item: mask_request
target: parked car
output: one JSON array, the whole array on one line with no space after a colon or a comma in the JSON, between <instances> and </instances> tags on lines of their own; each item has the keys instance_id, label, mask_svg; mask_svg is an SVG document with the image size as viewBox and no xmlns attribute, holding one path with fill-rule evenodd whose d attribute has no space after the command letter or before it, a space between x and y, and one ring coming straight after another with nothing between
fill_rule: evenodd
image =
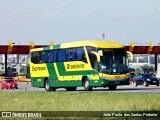
<instances>
[{"instance_id":1,"label":"parked car","mask_svg":"<svg viewBox=\"0 0 160 120\"><path fill-rule=\"evenodd\" d=\"M11 79L6 79L1 82L1 87L2 89L7 88L5 89L12 88L10 89L14 88L18 89L18 85L17 82Z\"/></svg>"},{"instance_id":2,"label":"parked car","mask_svg":"<svg viewBox=\"0 0 160 120\"><path fill-rule=\"evenodd\" d=\"M148 73L143 73L139 74L133 78L133 84L136 88L137 85L144 85L146 87L150 85L154 85L159 86L159 81L154 74Z\"/></svg>"}]
</instances>

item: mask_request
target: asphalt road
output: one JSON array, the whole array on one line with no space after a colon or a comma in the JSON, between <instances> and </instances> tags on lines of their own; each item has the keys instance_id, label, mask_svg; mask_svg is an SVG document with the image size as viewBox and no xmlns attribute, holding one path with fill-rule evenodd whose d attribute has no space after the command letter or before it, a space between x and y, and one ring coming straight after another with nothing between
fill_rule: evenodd
<instances>
[{"instance_id":1,"label":"asphalt road","mask_svg":"<svg viewBox=\"0 0 160 120\"><path fill-rule=\"evenodd\" d=\"M109 92L124 93L159 93L160 95L160 86L150 85L149 87L145 87L142 85L138 85L140 86L134 87L133 85L129 85L127 86L118 86L116 90L115 91L111 91L107 88L100 87L96 88L93 88L92 92ZM45 89L44 88L40 88L32 87L30 83L26 84L28 83L23 82L22 83L18 83L18 89L2 89L4 90L0 89L0 90L6 92L10 91L11 92L24 92L28 91L31 92L45 92ZM83 92L84 90L84 88L82 87L78 87L76 91L74 92ZM62 88L55 90L58 92L66 92L66 89Z\"/></svg>"}]
</instances>

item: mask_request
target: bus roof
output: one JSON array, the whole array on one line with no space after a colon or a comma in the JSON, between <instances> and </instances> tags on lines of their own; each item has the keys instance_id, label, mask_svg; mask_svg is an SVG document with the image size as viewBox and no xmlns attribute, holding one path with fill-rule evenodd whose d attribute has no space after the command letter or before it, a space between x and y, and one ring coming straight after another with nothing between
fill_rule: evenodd
<instances>
[{"instance_id":1,"label":"bus roof","mask_svg":"<svg viewBox=\"0 0 160 120\"><path fill-rule=\"evenodd\" d=\"M113 41L107 40L90 40L86 41L80 41L72 42L61 44L61 48L73 47L84 46L91 46L99 48L119 48L123 47L123 45Z\"/></svg>"},{"instance_id":2,"label":"bus roof","mask_svg":"<svg viewBox=\"0 0 160 120\"><path fill-rule=\"evenodd\" d=\"M83 41L79 41L64 43L51 46L49 46L44 48L40 48L32 49L31 52L34 51L39 51L51 49L55 49L66 48L74 47L85 46L91 46L99 48L121 48L125 47L121 44L117 42L109 40L85 40Z\"/></svg>"}]
</instances>

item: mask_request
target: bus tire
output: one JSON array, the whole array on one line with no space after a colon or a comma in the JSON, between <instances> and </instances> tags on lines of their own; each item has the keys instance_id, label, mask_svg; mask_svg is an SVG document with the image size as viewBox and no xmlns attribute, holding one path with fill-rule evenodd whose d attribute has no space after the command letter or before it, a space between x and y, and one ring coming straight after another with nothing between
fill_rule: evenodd
<instances>
[{"instance_id":1,"label":"bus tire","mask_svg":"<svg viewBox=\"0 0 160 120\"><path fill-rule=\"evenodd\" d=\"M51 87L51 91L56 91L56 88L55 87Z\"/></svg>"},{"instance_id":2,"label":"bus tire","mask_svg":"<svg viewBox=\"0 0 160 120\"><path fill-rule=\"evenodd\" d=\"M49 81L47 78L45 81L45 90L48 92L52 91L52 87L51 89Z\"/></svg>"},{"instance_id":3,"label":"bus tire","mask_svg":"<svg viewBox=\"0 0 160 120\"><path fill-rule=\"evenodd\" d=\"M78 88L76 87L66 87L66 90L69 91L74 91Z\"/></svg>"},{"instance_id":4,"label":"bus tire","mask_svg":"<svg viewBox=\"0 0 160 120\"><path fill-rule=\"evenodd\" d=\"M87 78L86 77L83 84L85 91L91 91L92 89L92 87L91 87Z\"/></svg>"},{"instance_id":5,"label":"bus tire","mask_svg":"<svg viewBox=\"0 0 160 120\"><path fill-rule=\"evenodd\" d=\"M117 86L116 85L114 86L108 86L109 90L116 90Z\"/></svg>"}]
</instances>

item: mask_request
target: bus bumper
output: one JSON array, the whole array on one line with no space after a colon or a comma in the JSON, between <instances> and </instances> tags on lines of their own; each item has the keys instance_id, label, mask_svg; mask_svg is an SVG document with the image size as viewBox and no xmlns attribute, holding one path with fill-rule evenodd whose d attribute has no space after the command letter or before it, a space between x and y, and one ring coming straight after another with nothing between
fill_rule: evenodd
<instances>
[{"instance_id":1,"label":"bus bumper","mask_svg":"<svg viewBox=\"0 0 160 120\"><path fill-rule=\"evenodd\" d=\"M103 79L102 82L102 86L113 86L117 85L115 86L125 85L129 85L129 83L130 77L126 78L121 79L123 78L119 79L113 79L101 78Z\"/></svg>"}]
</instances>

